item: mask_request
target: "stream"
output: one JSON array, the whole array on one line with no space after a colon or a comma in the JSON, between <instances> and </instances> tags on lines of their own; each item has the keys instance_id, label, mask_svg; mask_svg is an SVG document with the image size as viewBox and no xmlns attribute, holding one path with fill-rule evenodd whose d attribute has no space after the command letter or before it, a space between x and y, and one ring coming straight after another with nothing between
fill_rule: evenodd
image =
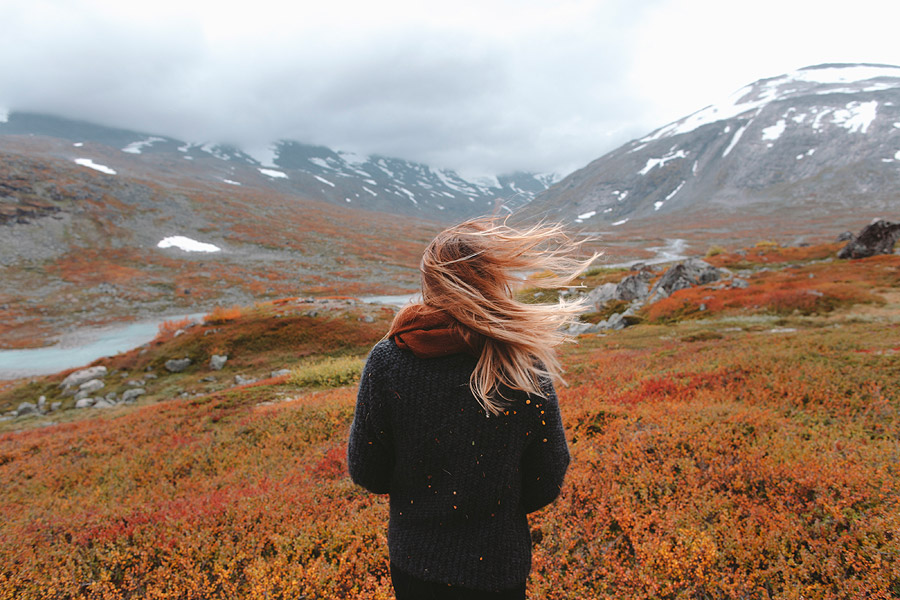
<instances>
[{"instance_id":1,"label":"stream","mask_svg":"<svg viewBox=\"0 0 900 600\"><path fill-rule=\"evenodd\" d=\"M158 333L160 324L165 321L176 321L185 318L199 320L205 313L188 315L161 317L151 320L135 322L122 326L109 326L90 328L84 328L62 335L55 345L38 348L11 350L0 350L0 380L50 374L71 368L86 365L98 358L109 356L132 349L154 339Z\"/></svg>"},{"instance_id":2,"label":"stream","mask_svg":"<svg viewBox=\"0 0 900 600\"><path fill-rule=\"evenodd\" d=\"M110 326L80 329L63 335L55 345L40 348L16 350L0 350L0 380L51 374L64 370L85 365L99 358L127 351L150 341L156 337L159 325L166 320L181 320L184 316L168 316L121 326ZM682 260L686 244L685 240L672 239L663 246L648 248L656 252L656 257L647 260L603 266L608 267L628 267L635 262L654 264ZM419 298L418 294L387 296L370 296L359 298L363 302L402 306ZM193 320L200 320L205 313L186 315Z\"/></svg>"}]
</instances>

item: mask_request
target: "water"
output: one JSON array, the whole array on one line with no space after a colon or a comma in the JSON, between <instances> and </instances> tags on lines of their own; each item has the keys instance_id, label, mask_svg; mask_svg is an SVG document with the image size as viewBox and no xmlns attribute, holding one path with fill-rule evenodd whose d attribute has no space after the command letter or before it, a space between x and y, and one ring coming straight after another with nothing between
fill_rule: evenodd
<instances>
[{"instance_id":1,"label":"water","mask_svg":"<svg viewBox=\"0 0 900 600\"><path fill-rule=\"evenodd\" d=\"M688 258L683 253L687 246L687 242L681 239L666 240L666 245L662 246L646 248L657 253L655 257L648 259L643 259L620 263L604 265L601 266L608 268L630 268L633 264L641 263L649 265L679 261Z\"/></svg>"},{"instance_id":2,"label":"water","mask_svg":"<svg viewBox=\"0 0 900 600\"><path fill-rule=\"evenodd\" d=\"M82 329L65 335L54 345L40 348L16 350L0 350L0 380L50 374L71 368L86 365L101 357L111 356L134 348L150 341L156 337L161 323L167 320L180 320L184 318L195 320L202 318L203 313L184 316L166 317L124 325Z\"/></svg>"},{"instance_id":3,"label":"water","mask_svg":"<svg viewBox=\"0 0 900 600\"><path fill-rule=\"evenodd\" d=\"M363 302L370 303L391 305L401 307L407 304L417 302L422 298L418 292L413 294L395 295L367 296L359 298Z\"/></svg>"}]
</instances>

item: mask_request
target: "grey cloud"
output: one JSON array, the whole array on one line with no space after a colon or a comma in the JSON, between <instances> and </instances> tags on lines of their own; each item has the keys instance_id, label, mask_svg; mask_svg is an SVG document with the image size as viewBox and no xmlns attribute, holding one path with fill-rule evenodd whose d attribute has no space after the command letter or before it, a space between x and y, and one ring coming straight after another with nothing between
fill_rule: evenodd
<instances>
[{"instance_id":1,"label":"grey cloud","mask_svg":"<svg viewBox=\"0 0 900 600\"><path fill-rule=\"evenodd\" d=\"M50 19L22 7L0 25L0 107L48 112L197 141L223 141L255 148L281 137L361 152L395 156L468 171L561 170L578 167L646 129L640 122L641 107L626 87L629 66L626 37L636 18L634 11L611 15L598 8L596 22L582 24L573 31L551 27L522 40L433 28L370 32L356 40L339 33L332 39L265 40L222 49L206 42L200 22L118 22L95 12L63 8L65 4L44 3L61 12Z\"/></svg>"}]
</instances>

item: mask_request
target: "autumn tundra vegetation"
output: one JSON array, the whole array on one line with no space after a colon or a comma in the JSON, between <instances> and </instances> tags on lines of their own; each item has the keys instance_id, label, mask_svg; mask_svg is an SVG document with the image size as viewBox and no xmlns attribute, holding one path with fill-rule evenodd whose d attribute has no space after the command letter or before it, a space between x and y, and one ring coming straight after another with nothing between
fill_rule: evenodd
<instances>
[{"instance_id":1,"label":"autumn tundra vegetation","mask_svg":"<svg viewBox=\"0 0 900 600\"><path fill-rule=\"evenodd\" d=\"M573 458L559 501L531 517L534 562L528 597L544 599L601 598L717 599L900 598L900 392L900 255L885 255L855 260L836 260L837 244L792 248L765 243L738 252L715 248L705 260L716 266L745 271L746 287L703 285L683 289L639 309L624 329L582 335L562 352L569 385L559 388L560 404ZM95 362L107 368L107 389L121 393L136 379L147 391L135 403L104 409L75 409L59 387L68 372L9 385L0 392L0 412L41 396L63 403L58 411L0 422L0 599L17 598L392 598L385 539L387 500L354 487L345 470L346 439L354 408L355 383L367 352L387 329L394 310L345 298L284 298L255 305L218 309L199 324L168 323L150 345ZM596 268L582 277L587 289L626 278L629 270ZM189 367L171 373L165 361L190 357ZM228 356L220 371L209 367L212 356Z\"/></svg>"}]
</instances>

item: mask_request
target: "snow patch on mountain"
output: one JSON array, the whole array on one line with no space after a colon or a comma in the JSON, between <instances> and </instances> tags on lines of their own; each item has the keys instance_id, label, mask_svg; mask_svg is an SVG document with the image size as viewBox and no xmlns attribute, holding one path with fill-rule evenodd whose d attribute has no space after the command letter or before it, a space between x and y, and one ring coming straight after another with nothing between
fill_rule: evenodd
<instances>
[{"instance_id":1,"label":"snow patch on mountain","mask_svg":"<svg viewBox=\"0 0 900 600\"><path fill-rule=\"evenodd\" d=\"M324 178L317 175L314 175L315 179L332 187L336 187L334 183Z\"/></svg>"},{"instance_id":2,"label":"snow patch on mountain","mask_svg":"<svg viewBox=\"0 0 900 600\"><path fill-rule=\"evenodd\" d=\"M283 172L277 170L262 168L258 168L259 172L267 176L274 178L282 178L287 179L288 175Z\"/></svg>"},{"instance_id":3,"label":"snow patch on mountain","mask_svg":"<svg viewBox=\"0 0 900 600\"><path fill-rule=\"evenodd\" d=\"M685 185L686 181L682 180L680 184L671 192L665 197L664 201L667 201L674 197L683 187Z\"/></svg>"},{"instance_id":4,"label":"snow patch on mountain","mask_svg":"<svg viewBox=\"0 0 900 600\"><path fill-rule=\"evenodd\" d=\"M92 160L87 158L78 158L73 161L78 165L93 169L106 174L113 175L117 174L115 170L111 168L101 164L96 163Z\"/></svg>"},{"instance_id":5,"label":"snow patch on mountain","mask_svg":"<svg viewBox=\"0 0 900 600\"><path fill-rule=\"evenodd\" d=\"M438 169L440 170L433 171L440 181L447 187L462 194L467 196L473 193L473 190L463 182L463 186L459 185L459 180L454 180L448 172Z\"/></svg>"},{"instance_id":6,"label":"snow patch on mountain","mask_svg":"<svg viewBox=\"0 0 900 600\"><path fill-rule=\"evenodd\" d=\"M356 166L360 166L364 165L369 162L370 158L371 157L367 156L348 151L338 151L339 156L349 165Z\"/></svg>"},{"instance_id":7,"label":"snow patch on mountain","mask_svg":"<svg viewBox=\"0 0 900 600\"><path fill-rule=\"evenodd\" d=\"M325 160L321 158L317 157L311 157L307 159L311 163L322 168L330 170L334 170L336 169Z\"/></svg>"},{"instance_id":8,"label":"snow patch on mountain","mask_svg":"<svg viewBox=\"0 0 900 600\"><path fill-rule=\"evenodd\" d=\"M122 148L123 152L134 154L141 154L143 148L151 146L154 142L165 141L163 138L157 137L150 137L144 140L133 142Z\"/></svg>"},{"instance_id":9,"label":"snow patch on mountain","mask_svg":"<svg viewBox=\"0 0 900 600\"><path fill-rule=\"evenodd\" d=\"M187 252L202 252L209 253L222 251L220 248L212 244L197 241L184 236L169 236L160 241L156 246L160 248L165 248L176 247Z\"/></svg>"},{"instance_id":10,"label":"snow patch on mountain","mask_svg":"<svg viewBox=\"0 0 900 600\"><path fill-rule=\"evenodd\" d=\"M741 137L748 127L750 123L748 123L739 128L735 133L730 143L723 152L722 156L723 158L728 155L737 144Z\"/></svg>"},{"instance_id":11,"label":"snow patch on mountain","mask_svg":"<svg viewBox=\"0 0 900 600\"><path fill-rule=\"evenodd\" d=\"M275 167L279 154L278 149L276 144L271 144L266 146L246 149L245 153L258 163L261 167Z\"/></svg>"},{"instance_id":12,"label":"snow patch on mountain","mask_svg":"<svg viewBox=\"0 0 900 600\"><path fill-rule=\"evenodd\" d=\"M786 128L786 123L784 119L780 119L775 125L762 129L762 140L767 141L775 141L783 134Z\"/></svg>"},{"instance_id":13,"label":"snow patch on mountain","mask_svg":"<svg viewBox=\"0 0 900 600\"><path fill-rule=\"evenodd\" d=\"M852 133L861 133L865 134L877 115L877 101L872 101L868 102L851 102L847 104L847 108L835 111L833 121L836 124L841 125L847 129Z\"/></svg>"},{"instance_id":14,"label":"snow patch on mountain","mask_svg":"<svg viewBox=\"0 0 900 600\"><path fill-rule=\"evenodd\" d=\"M639 175L645 175L658 166L664 166L668 161L686 157L686 152L683 150L674 151L674 146L670 151L670 152L660 158L649 158L645 166L639 171Z\"/></svg>"},{"instance_id":15,"label":"snow patch on mountain","mask_svg":"<svg viewBox=\"0 0 900 600\"><path fill-rule=\"evenodd\" d=\"M207 143L200 146L200 150L209 154L220 160L228 161L231 157L221 149L221 147L215 144L211 143Z\"/></svg>"},{"instance_id":16,"label":"snow patch on mountain","mask_svg":"<svg viewBox=\"0 0 900 600\"><path fill-rule=\"evenodd\" d=\"M399 190L399 191L407 195L408 197L413 203L414 204L418 205L418 202L413 192L401 186L400 185Z\"/></svg>"},{"instance_id":17,"label":"snow patch on mountain","mask_svg":"<svg viewBox=\"0 0 900 600\"><path fill-rule=\"evenodd\" d=\"M0 123L4 123L8 122L9 116L9 110L1 108L0 109Z\"/></svg>"},{"instance_id":18,"label":"snow patch on mountain","mask_svg":"<svg viewBox=\"0 0 900 600\"><path fill-rule=\"evenodd\" d=\"M851 66L832 66L808 67L783 76L798 81L826 84L837 84L861 82L882 77L893 78L900 78L900 68L887 65L853 65ZM871 87L889 85L886 83L874 82ZM895 83L892 87L898 87ZM867 88L863 91L871 91Z\"/></svg>"}]
</instances>

